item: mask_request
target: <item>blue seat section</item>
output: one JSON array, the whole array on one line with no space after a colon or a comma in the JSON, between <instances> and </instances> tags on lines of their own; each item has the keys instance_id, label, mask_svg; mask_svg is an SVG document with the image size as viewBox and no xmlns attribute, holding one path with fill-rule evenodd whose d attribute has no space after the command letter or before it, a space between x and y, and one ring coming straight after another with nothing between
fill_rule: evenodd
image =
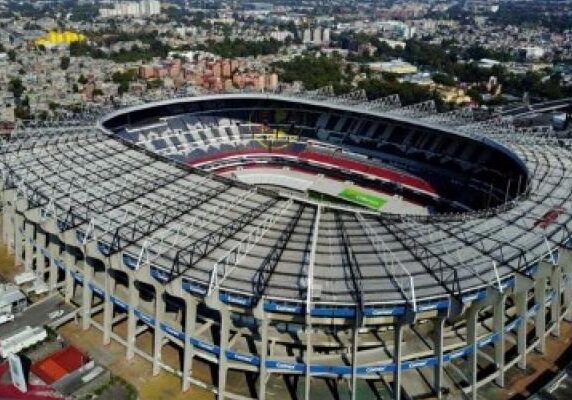
<instances>
[{"instance_id":1,"label":"blue seat section","mask_svg":"<svg viewBox=\"0 0 572 400\"><path fill-rule=\"evenodd\" d=\"M166 148L167 146L165 139L156 139L151 142L152 146L157 150L161 150Z\"/></svg>"},{"instance_id":2,"label":"blue seat section","mask_svg":"<svg viewBox=\"0 0 572 400\"><path fill-rule=\"evenodd\" d=\"M117 133L119 135L118 136L122 137L122 138L132 142L138 142L140 138L140 136L138 132L129 132L125 130L122 131Z\"/></svg>"}]
</instances>

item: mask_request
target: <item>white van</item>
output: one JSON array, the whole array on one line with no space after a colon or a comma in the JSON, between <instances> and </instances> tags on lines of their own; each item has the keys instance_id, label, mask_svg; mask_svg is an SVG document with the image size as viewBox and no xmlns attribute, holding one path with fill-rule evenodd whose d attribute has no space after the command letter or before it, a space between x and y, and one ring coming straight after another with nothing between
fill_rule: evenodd
<instances>
[{"instance_id":1,"label":"white van","mask_svg":"<svg viewBox=\"0 0 572 400\"><path fill-rule=\"evenodd\" d=\"M2 313L4 314L0 314L0 325L2 325L9 322L14 320L14 315L10 313Z\"/></svg>"}]
</instances>

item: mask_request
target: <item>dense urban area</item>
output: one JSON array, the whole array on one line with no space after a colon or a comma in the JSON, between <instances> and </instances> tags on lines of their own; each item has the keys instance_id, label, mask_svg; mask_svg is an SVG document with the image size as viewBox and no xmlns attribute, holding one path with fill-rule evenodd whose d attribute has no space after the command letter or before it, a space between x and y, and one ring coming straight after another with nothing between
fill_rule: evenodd
<instances>
[{"instance_id":1,"label":"dense urban area","mask_svg":"<svg viewBox=\"0 0 572 400\"><path fill-rule=\"evenodd\" d=\"M7 176L17 172L7 166L18 161L23 172L27 162L42 153L42 146L73 154L68 160L53 152L36 163L35 171L48 170L59 175L68 170L70 179L78 185L89 186L88 172L75 180L71 160L76 152L88 161L88 171L98 178L102 187L117 183L117 176L98 172L107 162L96 151L111 159L121 152L114 144L108 148L96 144L92 155L87 149L97 140L86 139L73 130L88 120L91 124L101 113L135 107L163 100L223 94L268 94L278 96L268 99L269 109L284 100L279 96L303 97L349 107L348 115L356 110L350 107L362 105L410 123L409 118L419 118L424 125L436 121L451 129L463 126L463 136L476 138L473 129L490 129L486 132L502 138L518 133L532 138L548 138L563 147L572 137L570 102L572 98L572 0L0 0L0 147L3 215L0 222L0 399L224 399L224 385L244 395L235 395L236 399L396 399L395 390L381 383L355 384L357 370L320 381L320 372L314 374L316 385L313 397L298 387L298 375L270 380L268 394L257 397L256 371L264 365L258 360L239 375L218 375L217 368L205 362L192 370L192 379L179 377L192 368L181 354L188 351L169 344L157 357L155 349L164 347L150 332L151 326L169 333L169 325L162 326L156 313L154 322L144 321L153 317L137 313L133 305L110 295L108 301L91 301L99 296L106 299L104 290L111 290L107 275L103 288L85 285L89 277L63 272L69 263L87 263L84 258L70 256L65 243L59 247L49 240L70 226L52 228L56 232L41 231L23 222L28 210L19 212L15 203L24 196L30 202L41 194L28 194L22 182L10 181ZM564 311L566 317L551 311L550 317L562 322L562 335L549 342L540 354L529 355L529 365L515 373L512 369L502 379L485 379L480 383L478 400L491 398L518 400L530 397L535 400L565 400L572 396L571 311ZM339 193L328 193L326 189L305 194L305 200L314 205L325 198L341 208L366 204L378 211L388 202L400 213L402 203L419 214L410 221L420 221L439 207L452 211L443 224L453 221L460 223L445 234L468 246L472 239L463 232L459 213L479 211L470 201L487 203L478 219L489 218L490 201L512 206L531 193L521 193L521 175L506 182L495 175L485 197L467 200L471 207L452 200L449 205L430 197L438 197L428 184L408 199L406 190L387 184L387 201L352 188L339 191L346 196L347 203L335 198ZM198 144L217 146L218 133L211 135L211 127L219 127L234 145L234 129L248 128L251 140L264 147L255 149L258 156L270 154L276 149L293 158L292 141L302 139L304 132L293 124L297 117L282 111L252 111L238 123L232 117L172 118L183 130L192 125ZM334 164L342 172L323 186L337 187L350 181L344 174L361 161L370 162L364 171L373 175L375 156L358 154L373 139L377 122L330 120L326 112L314 120L316 138L303 143L306 157L312 149L315 163L311 168L322 178L326 157L353 156L351 164ZM179 143L178 138L161 142L161 148L153 140L161 140L160 134L145 136L147 127L151 133L155 115L136 114L140 121L109 128L129 150L143 144L145 155L115 159L107 165L114 168L126 168L119 163L143 163L136 168L147 168L176 156L187 157L200 145ZM420 383L405 382L409 387L431 388L433 392L404 397L408 399L477 399L467 389L471 387L469 368L452 363L451 389L442 389L440 380L436 392L429 383L434 377L423 376ZM80 189L60 186L61 193L51 193L49 201L38 214L42 223L53 216L58 223L73 214L74 191ZM435 169L459 169L459 176L473 167L468 163L453 164L473 149L464 150L457 142L449 147L437 143L430 150L434 159L438 152L449 152ZM117 200L120 205L136 198L137 191L126 187L143 178L135 173L109 194L93 201L103 210ZM219 323L201 319L200 334L214 338L211 342L192 343L215 361L223 351L213 343L222 341ZM30 146L26 143L29 128L40 126L49 133L61 128L76 136L78 150L64 140L42 143L41 137ZM568 211L552 203L534 222L543 229ZM394 147L413 158L424 152L407 148L414 140L425 145L424 139L416 136L421 128L404 131L408 140ZM406 170L390 175L399 182L418 182L417 174L430 181L433 170ZM236 196L223 205L207 209L215 215L230 215L231 204L245 202L256 190ZM549 276L550 287L558 282L564 301L572 301L564 288L569 288L572 272ZM511 315L481 314L482 330L489 332ZM473 187L462 193L459 182L452 179L441 192L459 198L471 197ZM162 165L156 179L172 179L155 187L158 182L144 181L151 193L164 184L167 187L180 177L167 175L168 167ZM498 356L504 369L504 347L499 356L496 348L483 357L490 361L482 370L498 368ZM345 264L355 282L351 266L356 256L348 250L345 235L329 241L341 240L346 247ZM340 319L330 316L320 329L334 336ZM348 366L357 363L357 346L345 337L343 345L351 348L356 358L350 361L350 351L342 356ZM249 330L248 318L255 319L246 312L239 317L233 314L233 325ZM434 254L415 253L415 239L408 242L413 258L421 264ZM287 324L275 329L288 340L301 340ZM30 172L22 175L48 186L53 177ZM372 231L372 246L385 255L391 253ZM526 337L519 336L512 353L523 352L526 359ZM287 243L296 224L288 225L276 241ZM33 244L27 235L40 233L47 248ZM226 338L229 350L239 340L238 328L233 338L229 327ZM525 300L509 300L509 306L526 313ZM309 363L303 356L289 349L284 358ZM326 130L352 131L337 142ZM530 301L548 303L544 278L543 297L538 297L536 288ZM78 240L84 250L95 219ZM363 135L352 142L351 152L341 148L346 137ZM160 204L184 209L174 195ZM230 176L232 165L222 165L220 183ZM410 342L421 347L429 339L418 333ZM167 231L160 239L161 246L182 229ZM312 356L327 356L327 347L314 346ZM219 195L214 189L200 193L207 201ZM183 326L190 314L177 311L176 319ZM543 236L541 246L547 246L551 257L552 237ZM56 248L66 267L47 254ZM567 186L570 178L562 167L560 185ZM385 139L393 139L393 127L380 132ZM283 169L304 175L292 162ZM325 137L331 145L321 147L313 141ZM386 160L391 167L400 168L400 163L391 157ZM57 209L55 202L65 199L67 210ZM205 100L205 114L218 105ZM120 337L142 337L137 345ZM214 218L200 226L198 216L191 223L204 229ZM185 167L202 168L185 157ZM504 303L503 284L498 276L498 288ZM498 165L518 169L502 158ZM181 304L166 304L166 314ZM26 156L12 156L10 152L29 151ZM182 132L169 126L171 138ZM263 353L273 356L274 342ZM344 231L341 219L335 219L337 229ZM312 376L309 366L298 374ZM128 225L127 212L121 217L123 226ZM318 206L315 221L319 221L322 206ZM478 251L481 255L490 251L484 245ZM396 262L391 267L393 272L403 267ZM256 350L254 342L240 346ZM40 279L32 269L42 267ZM208 314L199 305L194 312ZM89 295L89 307L86 312L83 307ZM115 308L125 311L125 315L115 314ZM257 331L252 335L256 340L263 334ZM363 227L359 216L353 223ZM303 260L311 259L307 248ZM557 179L546 172L544 179ZM522 152L533 158L535 151ZM14 196L14 203L10 203L7 193ZM487 240L488 231L481 235L481 240ZM236 364L245 361L234 355ZM472 360L467 353L458 357ZM147 247L141 249L140 262ZM508 128L504 124L513 115ZM108 324L110 333L102 333ZM149 251L148 257L160 256ZM536 341L528 347L540 346ZM492 262L496 274L497 262Z\"/></svg>"},{"instance_id":2,"label":"dense urban area","mask_svg":"<svg viewBox=\"0 0 572 400\"><path fill-rule=\"evenodd\" d=\"M440 108L446 109L463 105L496 106L511 103L563 98L572 95L572 31L569 2L563 1L379 1L365 2L338 1L326 2L298 1L253 2L193 1L35 1L31 3L3 0L0 4L0 43L2 122L12 122L17 119L46 118L91 104L124 103L203 91L239 91L313 90L331 85L336 94L363 88L369 98L399 93L403 103L408 104L434 99Z\"/></svg>"}]
</instances>

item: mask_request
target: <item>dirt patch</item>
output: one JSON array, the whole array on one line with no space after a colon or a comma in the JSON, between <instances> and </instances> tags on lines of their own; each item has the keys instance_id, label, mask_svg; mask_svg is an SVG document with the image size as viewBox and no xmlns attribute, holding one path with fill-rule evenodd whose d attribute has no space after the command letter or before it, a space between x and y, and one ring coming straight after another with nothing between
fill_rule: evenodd
<instances>
[{"instance_id":1,"label":"dirt patch","mask_svg":"<svg viewBox=\"0 0 572 400\"><path fill-rule=\"evenodd\" d=\"M113 375L117 375L135 387L141 400L181 400L185 399L202 400L214 400L214 395L210 392L194 386L187 392L181 393L181 381L179 377L164 371L157 376L153 377L151 363L136 355L130 362L125 357L125 347L112 340L108 346L102 346L102 333L93 327L84 332L75 322L71 322L59 328L58 332L71 344L88 354L97 362L109 369Z\"/></svg>"},{"instance_id":2,"label":"dirt patch","mask_svg":"<svg viewBox=\"0 0 572 400\"><path fill-rule=\"evenodd\" d=\"M527 371L522 371L516 366L506 373L506 388L500 388L493 384L486 385L479 394L483 396L486 394L485 398L495 398L498 400L518 400L525 399L539 390L563 368L569 363L572 350L572 323L564 322L561 323L561 329L560 336L556 338L552 336L547 337L545 354L540 354L536 352L532 352L527 355Z\"/></svg>"},{"instance_id":3,"label":"dirt patch","mask_svg":"<svg viewBox=\"0 0 572 400\"><path fill-rule=\"evenodd\" d=\"M0 280L9 282L13 282L15 276L24 271L22 264L16 265L14 256L9 250L7 246L0 242Z\"/></svg>"}]
</instances>

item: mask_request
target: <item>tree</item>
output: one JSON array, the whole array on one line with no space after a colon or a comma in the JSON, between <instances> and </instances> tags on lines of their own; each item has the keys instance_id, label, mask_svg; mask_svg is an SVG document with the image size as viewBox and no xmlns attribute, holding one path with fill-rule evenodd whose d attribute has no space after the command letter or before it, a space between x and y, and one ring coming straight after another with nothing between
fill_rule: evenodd
<instances>
[{"instance_id":1,"label":"tree","mask_svg":"<svg viewBox=\"0 0 572 400\"><path fill-rule=\"evenodd\" d=\"M432 79L435 83L447 86L455 86L456 83L454 78L450 75L443 73L437 73L432 76Z\"/></svg>"},{"instance_id":2,"label":"tree","mask_svg":"<svg viewBox=\"0 0 572 400\"><path fill-rule=\"evenodd\" d=\"M437 104L438 108L442 106L442 101L438 94L428 88L427 87L407 82L391 81L376 79L369 79L359 82L358 87L365 90L367 97L371 99L374 98L385 97L389 95L398 94L403 105L408 105L429 100L434 100Z\"/></svg>"},{"instance_id":3,"label":"tree","mask_svg":"<svg viewBox=\"0 0 572 400\"><path fill-rule=\"evenodd\" d=\"M259 41L250 41L242 39L236 39L232 40L228 37L226 37L222 42L208 41L206 45L202 44L195 47L196 50L208 51L226 58L242 57L277 54L283 46L283 42L278 41L272 38Z\"/></svg>"},{"instance_id":4,"label":"tree","mask_svg":"<svg viewBox=\"0 0 572 400\"><path fill-rule=\"evenodd\" d=\"M66 56L62 56L60 59L60 67L62 70L66 70L69 68L70 64L70 58Z\"/></svg>"},{"instance_id":5,"label":"tree","mask_svg":"<svg viewBox=\"0 0 572 400\"><path fill-rule=\"evenodd\" d=\"M340 57L335 56L331 57L324 56L316 57L312 55L296 56L292 61L276 63L275 66L282 70L281 77L286 82L301 81L306 89L312 90L330 85L341 87L350 83L354 76L349 74L347 70L345 75L344 73Z\"/></svg>"},{"instance_id":6,"label":"tree","mask_svg":"<svg viewBox=\"0 0 572 400\"><path fill-rule=\"evenodd\" d=\"M513 57L508 52L498 51L482 47L475 44L464 51L465 58L475 60L479 60L484 58L493 59L500 61L510 61Z\"/></svg>"},{"instance_id":7,"label":"tree","mask_svg":"<svg viewBox=\"0 0 572 400\"><path fill-rule=\"evenodd\" d=\"M11 91L16 98L20 98L24 91L25 91L25 87L24 87L20 78L14 78L10 80L8 87L9 91Z\"/></svg>"},{"instance_id":8,"label":"tree","mask_svg":"<svg viewBox=\"0 0 572 400\"><path fill-rule=\"evenodd\" d=\"M89 56L93 58L100 59L108 57L100 48L92 47L85 42L75 42L70 44L69 50L72 57L76 57Z\"/></svg>"},{"instance_id":9,"label":"tree","mask_svg":"<svg viewBox=\"0 0 572 400\"><path fill-rule=\"evenodd\" d=\"M30 119L31 115L30 116L30 111L28 107L17 106L14 110L15 117L19 119L26 120Z\"/></svg>"},{"instance_id":10,"label":"tree","mask_svg":"<svg viewBox=\"0 0 572 400\"><path fill-rule=\"evenodd\" d=\"M482 104L483 100L482 96L477 88L471 88L467 90L466 94L475 102L479 104Z\"/></svg>"},{"instance_id":11,"label":"tree","mask_svg":"<svg viewBox=\"0 0 572 400\"><path fill-rule=\"evenodd\" d=\"M159 88L163 86L163 81L160 79L154 79L152 80L148 80L147 83L147 89L155 89Z\"/></svg>"},{"instance_id":12,"label":"tree","mask_svg":"<svg viewBox=\"0 0 572 400\"><path fill-rule=\"evenodd\" d=\"M118 94L119 96L123 96L124 93L128 92L129 88L129 83L125 81L121 82L120 81L118 88Z\"/></svg>"},{"instance_id":13,"label":"tree","mask_svg":"<svg viewBox=\"0 0 572 400\"><path fill-rule=\"evenodd\" d=\"M7 53L9 60L9 61L14 62L16 59L16 53L14 49L10 49Z\"/></svg>"},{"instance_id":14,"label":"tree","mask_svg":"<svg viewBox=\"0 0 572 400\"><path fill-rule=\"evenodd\" d=\"M123 72L117 71L112 74L112 81L119 84L123 82L129 82L134 80L137 74L137 72L134 68Z\"/></svg>"}]
</instances>

